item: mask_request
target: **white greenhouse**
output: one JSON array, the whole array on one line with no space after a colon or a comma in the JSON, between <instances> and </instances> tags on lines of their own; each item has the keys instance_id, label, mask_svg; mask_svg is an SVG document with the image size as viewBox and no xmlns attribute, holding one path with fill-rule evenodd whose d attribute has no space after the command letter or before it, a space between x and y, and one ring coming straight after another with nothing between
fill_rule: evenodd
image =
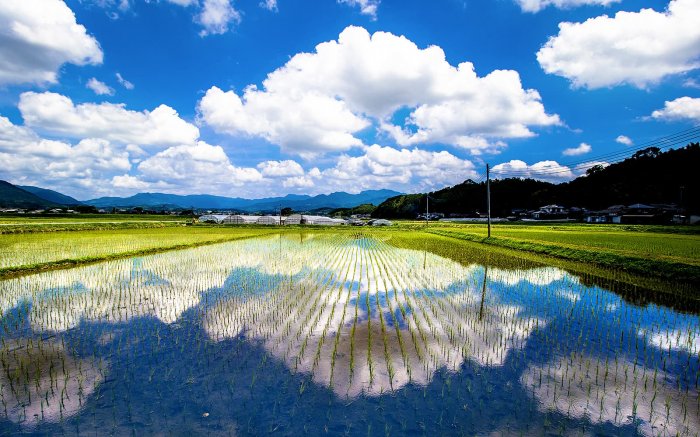
<instances>
[{"instance_id":1,"label":"white greenhouse","mask_svg":"<svg viewBox=\"0 0 700 437\"><path fill-rule=\"evenodd\" d=\"M302 222L308 225L334 225L333 219L323 216L304 215Z\"/></svg>"},{"instance_id":2,"label":"white greenhouse","mask_svg":"<svg viewBox=\"0 0 700 437\"><path fill-rule=\"evenodd\" d=\"M376 219L378 220L374 220L371 224L373 226L391 226L393 223L391 221L383 219Z\"/></svg>"},{"instance_id":3,"label":"white greenhouse","mask_svg":"<svg viewBox=\"0 0 700 437\"><path fill-rule=\"evenodd\" d=\"M199 221L203 223L215 223L219 224L225 221L230 216L222 214L207 214L199 217Z\"/></svg>"},{"instance_id":4,"label":"white greenhouse","mask_svg":"<svg viewBox=\"0 0 700 437\"><path fill-rule=\"evenodd\" d=\"M222 222L225 224L256 224L260 216L240 215L230 215Z\"/></svg>"},{"instance_id":5,"label":"white greenhouse","mask_svg":"<svg viewBox=\"0 0 700 437\"><path fill-rule=\"evenodd\" d=\"M288 216L285 221L285 225L298 225L302 223L302 215L300 214L293 214L289 216Z\"/></svg>"},{"instance_id":6,"label":"white greenhouse","mask_svg":"<svg viewBox=\"0 0 700 437\"><path fill-rule=\"evenodd\" d=\"M280 223L280 217L278 216L271 216L267 215L269 216L263 216L258 218L257 220L257 224L268 225L279 225Z\"/></svg>"},{"instance_id":7,"label":"white greenhouse","mask_svg":"<svg viewBox=\"0 0 700 437\"><path fill-rule=\"evenodd\" d=\"M285 225L297 225L301 224L312 225L321 225L326 226L343 225L347 225L348 222L345 220L337 218L332 218L324 216L294 214L282 219Z\"/></svg>"}]
</instances>

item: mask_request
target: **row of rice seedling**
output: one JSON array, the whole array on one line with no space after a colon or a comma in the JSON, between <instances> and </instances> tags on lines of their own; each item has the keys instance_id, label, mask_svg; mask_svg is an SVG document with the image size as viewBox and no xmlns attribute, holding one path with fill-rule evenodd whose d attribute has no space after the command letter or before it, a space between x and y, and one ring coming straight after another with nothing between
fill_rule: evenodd
<instances>
[{"instance_id":1,"label":"row of rice seedling","mask_svg":"<svg viewBox=\"0 0 700 437\"><path fill-rule=\"evenodd\" d=\"M318 238L296 257L304 258L303 265L312 265L311 258L328 260L320 271L293 278L294 286L250 299L243 305L236 304L235 297L226 297L214 304L206 319L207 330L216 338L223 338L216 326L227 322L216 319L232 312L245 319L241 312L257 307L255 320L236 324L236 330L228 333L229 338L245 331L247 336L262 340L269 351L284 360L291 369L312 374L316 382L332 387L339 395L353 397L363 393L377 395L410 383L427 384L437 368L446 367L456 371L466 357L498 365L502 363L506 351L497 351L519 345L508 341L483 343L478 350L470 345L468 335L476 313L464 311L459 302L447 299L452 294L440 294L445 288L457 283L454 295L477 295L473 286L477 281L465 282L459 278L471 278L476 270L472 267L467 268L434 256L414 251L397 249L375 240L366 238L349 238L339 243L337 236L334 240ZM514 338L520 331L503 327L516 322L528 327L522 337L538 322L533 319L525 322L516 311L508 312L498 306L494 316L478 327L484 332L491 328L493 335Z\"/></svg>"},{"instance_id":2,"label":"row of rice seedling","mask_svg":"<svg viewBox=\"0 0 700 437\"><path fill-rule=\"evenodd\" d=\"M700 369L697 339L700 332L697 315L678 313L669 308L652 305L641 307L628 304L614 294L598 288L589 287L572 278L567 281L557 281L558 287L537 287L538 309L551 323L552 330L546 338L548 359L544 362L529 363L518 381L544 412L555 412L567 418L584 419L594 424L608 424L635 428L641 435L697 435L700 428L700 407L697 381Z\"/></svg>"},{"instance_id":3,"label":"row of rice seedling","mask_svg":"<svg viewBox=\"0 0 700 437\"><path fill-rule=\"evenodd\" d=\"M65 419L79 412L96 388L105 379L106 363L100 359L95 360L77 357L68 350L63 343L53 339L31 338L3 339L0 351L0 364L2 368L0 375L0 400L2 404L0 414L11 421L24 424L31 428L44 421L57 421Z\"/></svg>"}]
</instances>

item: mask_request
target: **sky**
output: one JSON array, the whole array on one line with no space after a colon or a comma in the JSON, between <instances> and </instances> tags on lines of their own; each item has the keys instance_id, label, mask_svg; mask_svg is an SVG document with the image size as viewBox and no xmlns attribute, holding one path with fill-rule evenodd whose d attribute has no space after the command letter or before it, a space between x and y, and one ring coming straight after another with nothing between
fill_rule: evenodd
<instances>
[{"instance_id":1,"label":"sky","mask_svg":"<svg viewBox=\"0 0 700 437\"><path fill-rule=\"evenodd\" d=\"M555 182L574 179L595 163L604 164L700 123L700 0L155 0L2 0L0 6L0 179L17 184L50 188L83 200L103 196L127 196L140 192L219 195L250 198L387 188L403 192L432 191L470 179L482 181L488 163L494 177L530 177ZM687 136L672 146L682 147Z\"/></svg>"}]
</instances>

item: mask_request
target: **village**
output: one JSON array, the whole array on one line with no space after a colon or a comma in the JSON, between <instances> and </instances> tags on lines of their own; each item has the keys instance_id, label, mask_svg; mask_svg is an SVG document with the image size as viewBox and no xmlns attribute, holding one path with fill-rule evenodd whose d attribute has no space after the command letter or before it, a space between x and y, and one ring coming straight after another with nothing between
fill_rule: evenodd
<instances>
[{"instance_id":1,"label":"village","mask_svg":"<svg viewBox=\"0 0 700 437\"><path fill-rule=\"evenodd\" d=\"M38 209L0 208L0 214L7 215L42 216L54 216L87 214L116 214L149 215L194 216L200 223L228 224L289 225L318 225L331 226L346 225L361 226L365 225L382 226L390 226L392 222L382 218L376 218L369 214L352 214L346 217L295 213L287 216L281 215L253 215L239 214L230 211L170 210L153 210L141 208L97 209L85 210L81 208L65 208ZM534 210L515 208L508 217L491 217L492 222L575 222L597 224L692 224L700 223L700 216L684 214L684 210L673 204L648 204L636 203L629 205L613 205L601 210L592 210L576 207L570 207L554 204L546 205ZM469 216L462 214L448 214L437 212L416 214L416 219L422 221L473 222L487 221L487 213L477 212Z\"/></svg>"}]
</instances>

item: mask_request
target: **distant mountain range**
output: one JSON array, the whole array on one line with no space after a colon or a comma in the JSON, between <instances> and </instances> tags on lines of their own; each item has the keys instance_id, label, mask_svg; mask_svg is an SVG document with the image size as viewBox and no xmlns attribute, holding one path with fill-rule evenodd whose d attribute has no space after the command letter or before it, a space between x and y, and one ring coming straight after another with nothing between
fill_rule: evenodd
<instances>
[{"instance_id":1,"label":"distant mountain range","mask_svg":"<svg viewBox=\"0 0 700 437\"><path fill-rule=\"evenodd\" d=\"M140 193L130 197L105 197L89 200L82 203L100 208L113 208L136 207L159 209L163 208L168 209L182 208L187 209L218 209L235 210L245 212L273 212L286 207L291 208L296 211L307 211L322 208L347 208L367 203L377 205L389 198L402 193L391 190L369 190L356 194L351 194L344 192L338 192L313 196L292 194L282 197L255 199L234 198L210 195L179 195L159 193Z\"/></svg>"},{"instance_id":2,"label":"distant mountain range","mask_svg":"<svg viewBox=\"0 0 700 437\"><path fill-rule=\"evenodd\" d=\"M402 194L392 190L369 190L354 194L338 192L313 196L292 194L282 197L255 199L234 198L210 195L179 195L159 193L141 193L128 197L103 197L82 202L56 191L32 186L17 186L0 180L0 207L7 208L41 209L65 206L92 206L105 209L141 207L145 209L193 209L234 210L242 212L275 212L280 208L291 208L296 211L309 211L321 209L351 208L363 204L371 204L378 205L387 199Z\"/></svg>"}]
</instances>

